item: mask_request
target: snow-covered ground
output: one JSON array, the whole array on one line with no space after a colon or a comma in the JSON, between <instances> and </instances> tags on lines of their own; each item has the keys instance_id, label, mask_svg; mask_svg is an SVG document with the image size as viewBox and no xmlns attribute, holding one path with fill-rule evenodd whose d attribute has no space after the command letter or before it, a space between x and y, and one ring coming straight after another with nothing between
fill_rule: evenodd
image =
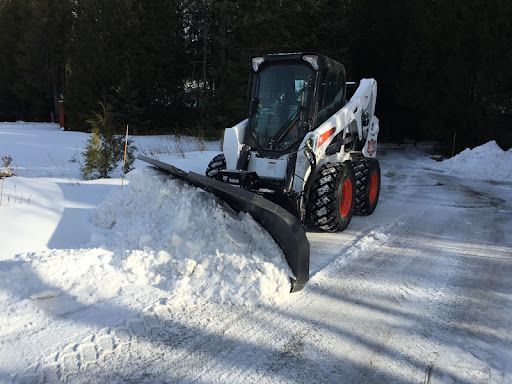
<instances>
[{"instance_id":1,"label":"snow-covered ground","mask_svg":"<svg viewBox=\"0 0 512 384\"><path fill-rule=\"evenodd\" d=\"M383 181L380 204L371 217L354 217L347 231L336 234L310 231L312 278L302 293L286 294L288 269L276 244L247 214L235 214L207 193L157 174L139 162L123 188L120 179L85 181L79 179L80 155L88 135L61 131L53 124L0 123L0 156L11 154L15 176L0 181L0 383L18 382L199 383L508 383L512 381L512 186L510 156L490 143L441 163L432 162L422 148L379 145ZM219 151L219 143L172 137L136 137L138 150L186 169L203 172L208 162Z\"/></svg>"},{"instance_id":2,"label":"snow-covered ground","mask_svg":"<svg viewBox=\"0 0 512 384\"><path fill-rule=\"evenodd\" d=\"M451 175L472 179L504 181L505 180L512 181L512 148L505 152L494 140L472 149L466 149L452 158L446 160L441 163L441 168Z\"/></svg>"}]
</instances>

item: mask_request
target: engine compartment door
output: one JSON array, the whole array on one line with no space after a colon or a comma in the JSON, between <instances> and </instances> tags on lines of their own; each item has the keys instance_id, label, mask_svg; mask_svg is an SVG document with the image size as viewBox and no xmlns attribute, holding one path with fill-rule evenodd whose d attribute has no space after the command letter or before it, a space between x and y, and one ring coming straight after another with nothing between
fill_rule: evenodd
<instances>
[{"instance_id":1,"label":"engine compartment door","mask_svg":"<svg viewBox=\"0 0 512 384\"><path fill-rule=\"evenodd\" d=\"M248 166L248 171L256 172L259 178L268 178L280 180L284 180L286 176L287 165L288 161L288 155L285 155L277 159L265 158L257 156L256 152L251 152L251 155Z\"/></svg>"}]
</instances>

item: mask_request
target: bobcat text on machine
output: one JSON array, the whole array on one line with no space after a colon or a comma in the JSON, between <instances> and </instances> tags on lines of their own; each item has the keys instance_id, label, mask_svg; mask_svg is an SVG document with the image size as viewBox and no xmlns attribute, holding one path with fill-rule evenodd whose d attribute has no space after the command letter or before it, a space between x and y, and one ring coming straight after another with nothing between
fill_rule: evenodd
<instances>
[{"instance_id":1,"label":"bobcat text on machine","mask_svg":"<svg viewBox=\"0 0 512 384\"><path fill-rule=\"evenodd\" d=\"M345 66L327 57L312 53L292 53L287 54L271 54L252 58L249 91L248 118L235 126L225 130L222 153L215 157L208 166L205 176L180 170L170 165L142 156L138 157L163 170L211 192L227 202L235 210L249 212L272 236L282 250L296 278L292 280L292 291L301 290L309 278L309 245L303 227L311 225L330 232L341 231L347 227L353 214L368 215L374 211L378 201L380 189L380 169L376 156L379 127L378 118L374 115L378 84L372 79L364 79L357 83L346 83Z\"/></svg>"}]
</instances>

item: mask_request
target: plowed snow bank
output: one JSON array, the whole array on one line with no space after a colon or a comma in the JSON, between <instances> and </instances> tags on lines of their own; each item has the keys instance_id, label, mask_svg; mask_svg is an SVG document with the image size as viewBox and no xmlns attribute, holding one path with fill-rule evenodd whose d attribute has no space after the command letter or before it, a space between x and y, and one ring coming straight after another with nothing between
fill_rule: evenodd
<instances>
[{"instance_id":1,"label":"plowed snow bank","mask_svg":"<svg viewBox=\"0 0 512 384\"><path fill-rule=\"evenodd\" d=\"M475 179L487 180L508 181L512 180L512 150L507 151L503 151L494 140L472 149L468 148L461 152L457 155L441 163L440 168L444 170L449 174L457 176Z\"/></svg>"},{"instance_id":2,"label":"plowed snow bank","mask_svg":"<svg viewBox=\"0 0 512 384\"><path fill-rule=\"evenodd\" d=\"M147 168L134 171L128 175L129 185L118 189L103 202L92 217L92 222L97 226L89 247L84 249L59 249L19 255L13 260L4 262L0 267L0 328L13 329L22 321L44 321L45 313L62 314L109 299L129 290L148 291L144 288L163 289L162 296L174 296L173 300L186 302L191 298L197 297L214 302L250 305L261 304L272 305L288 296L291 272L281 251L270 236L247 214L238 214L223 206L208 193L177 180L162 176Z\"/></svg>"},{"instance_id":3,"label":"plowed snow bank","mask_svg":"<svg viewBox=\"0 0 512 384\"><path fill-rule=\"evenodd\" d=\"M271 303L289 291L289 269L280 250L269 235L247 214L237 214L224 207L208 193L177 180L172 180L147 168L131 172L128 176L130 184L117 194L111 195L98 209L92 220L94 224L104 229L93 237L94 246L115 250L116 255L113 261L135 281L158 285L176 293L188 295L197 295L214 301L238 304Z\"/></svg>"}]
</instances>

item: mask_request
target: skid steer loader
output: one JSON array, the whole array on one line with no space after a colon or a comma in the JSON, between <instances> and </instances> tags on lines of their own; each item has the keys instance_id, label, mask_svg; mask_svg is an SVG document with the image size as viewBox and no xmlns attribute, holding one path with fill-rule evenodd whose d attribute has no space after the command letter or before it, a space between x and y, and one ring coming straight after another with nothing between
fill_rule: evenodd
<instances>
[{"instance_id":1,"label":"skid steer loader","mask_svg":"<svg viewBox=\"0 0 512 384\"><path fill-rule=\"evenodd\" d=\"M231 128L225 129L222 153L213 158L206 169L206 176L180 170L172 166L143 156L139 158L216 195L236 210L249 212L270 233L282 250L294 275L291 291L301 290L309 278L309 247L304 228L310 225L329 232L341 231L347 227L353 214L368 215L374 211L378 201L380 189L380 168L376 158L379 127L378 120L374 113L377 94L377 85L374 79L364 79L357 83L347 83L344 65L327 57L312 53L292 53L288 54L272 54L252 58L250 76L248 118Z\"/></svg>"}]
</instances>

